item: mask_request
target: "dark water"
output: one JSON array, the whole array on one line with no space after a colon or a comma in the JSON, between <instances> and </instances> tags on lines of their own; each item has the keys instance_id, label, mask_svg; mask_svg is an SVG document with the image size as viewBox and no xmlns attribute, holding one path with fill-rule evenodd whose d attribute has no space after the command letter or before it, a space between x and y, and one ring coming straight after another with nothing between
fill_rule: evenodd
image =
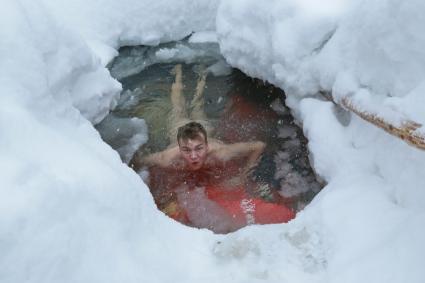
<instances>
[{"instance_id":1,"label":"dark water","mask_svg":"<svg viewBox=\"0 0 425 283\"><path fill-rule=\"evenodd\" d=\"M171 71L176 64L182 63L184 88L183 93L188 104L191 101L200 72L206 69L210 70L206 80L206 86L204 92L204 111L216 130L214 137L226 143L261 140L266 143L266 149L256 169L250 177L257 183L269 184L250 193L269 202L278 202L276 196L282 196L285 201L285 205L296 211L303 208L321 188L309 164L306 141L300 128L295 125L289 110L284 106L285 95L283 91L259 80L251 79L238 70L230 68L220 56L215 45L193 45L183 42L151 48L145 47L128 47L120 50L120 54L110 67L111 73L117 77L123 86L123 92L118 105L97 127L103 138L116 149L126 148L125 152L120 152L124 160L128 161L133 152L131 146L124 147L139 129L134 125L144 119L148 129L148 140L136 153L140 156L165 149L169 144L167 133L167 116L171 110L170 91L174 76ZM164 59L157 55L171 50L176 53L180 50L185 50L185 54ZM164 208L169 200L154 192L154 196L160 209ZM121 130L132 127L134 132Z\"/></svg>"}]
</instances>

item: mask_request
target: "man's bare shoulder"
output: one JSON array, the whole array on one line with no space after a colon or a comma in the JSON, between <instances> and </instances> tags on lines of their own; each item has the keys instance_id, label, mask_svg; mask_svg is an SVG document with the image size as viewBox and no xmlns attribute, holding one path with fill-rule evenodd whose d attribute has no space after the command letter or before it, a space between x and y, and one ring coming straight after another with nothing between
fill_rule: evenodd
<instances>
[{"instance_id":1,"label":"man's bare shoulder","mask_svg":"<svg viewBox=\"0 0 425 283\"><path fill-rule=\"evenodd\" d=\"M179 147L177 146L172 146L172 147L165 149L167 150L162 151L163 157L166 160L164 161L170 162L177 158L179 155Z\"/></svg>"},{"instance_id":2,"label":"man's bare shoulder","mask_svg":"<svg viewBox=\"0 0 425 283\"><path fill-rule=\"evenodd\" d=\"M154 165L166 168L167 167L171 167L175 162L178 158L179 154L179 151L178 146L172 146L160 152L154 153L145 157L145 162L148 166L150 165Z\"/></svg>"},{"instance_id":3,"label":"man's bare shoulder","mask_svg":"<svg viewBox=\"0 0 425 283\"><path fill-rule=\"evenodd\" d=\"M214 139L210 139L208 142L208 145L210 154L216 154L222 149L227 146L226 145L226 144L219 140Z\"/></svg>"},{"instance_id":4,"label":"man's bare shoulder","mask_svg":"<svg viewBox=\"0 0 425 283\"><path fill-rule=\"evenodd\" d=\"M223 153L224 150L228 145L223 142L219 140L214 139L210 139L208 143L209 150L209 154L212 158L221 160L226 159L223 157L225 157Z\"/></svg>"},{"instance_id":5,"label":"man's bare shoulder","mask_svg":"<svg viewBox=\"0 0 425 283\"><path fill-rule=\"evenodd\" d=\"M259 141L253 142L239 142L230 144L226 144L222 142L218 141L212 147L211 151L215 158L225 161L232 159L237 156L241 157L242 156L248 155L252 152L258 151L262 152L264 148L264 143Z\"/></svg>"},{"instance_id":6,"label":"man's bare shoulder","mask_svg":"<svg viewBox=\"0 0 425 283\"><path fill-rule=\"evenodd\" d=\"M210 138L208 141L208 145L211 150L215 150L220 148L226 145L225 144L225 143L219 140Z\"/></svg>"}]
</instances>

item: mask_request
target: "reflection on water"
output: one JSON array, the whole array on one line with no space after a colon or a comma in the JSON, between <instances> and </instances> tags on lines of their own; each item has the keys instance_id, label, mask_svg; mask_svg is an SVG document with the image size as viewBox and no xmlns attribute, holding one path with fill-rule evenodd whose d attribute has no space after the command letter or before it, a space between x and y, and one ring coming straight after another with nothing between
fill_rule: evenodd
<instances>
[{"instance_id":1,"label":"reflection on water","mask_svg":"<svg viewBox=\"0 0 425 283\"><path fill-rule=\"evenodd\" d=\"M171 109L170 92L174 77L171 71L176 64L183 62L183 92L188 106L193 96L200 71L205 69L209 70L204 95L204 110L208 118L215 127L215 138L228 143L259 140L266 142L266 149L252 177L252 185L247 191L254 200L262 198L265 202L284 204L297 211L303 208L321 188L310 167L306 147L306 141L301 131L295 124L287 108L283 105L284 92L260 81L251 79L236 69L231 69L219 55L218 48L215 44L190 44L185 41L152 48L142 47L124 48L110 67L112 74L119 79L124 87L118 107L108 117L97 126L103 138L116 149L121 148L120 154L126 162L135 149L134 136L139 135L137 142L145 142L140 137L144 125L138 128L134 126L143 118L148 128L148 140L136 153L142 155L163 150L170 144L167 135L167 116ZM224 217L213 200L213 193L204 187L188 190L170 189L166 184L167 172L151 172L150 187L159 208L179 221L198 227L208 227L217 232L225 232L224 223L232 220ZM129 152L122 152L123 140L127 140ZM130 130L123 131L126 122ZM191 213L179 214L182 209ZM235 229L245 226L237 224ZM264 205L258 201L257 207ZM225 197L224 202L231 201ZM230 192L227 198L232 198ZM126 131L126 135L119 134Z\"/></svg>"}]
</instances>

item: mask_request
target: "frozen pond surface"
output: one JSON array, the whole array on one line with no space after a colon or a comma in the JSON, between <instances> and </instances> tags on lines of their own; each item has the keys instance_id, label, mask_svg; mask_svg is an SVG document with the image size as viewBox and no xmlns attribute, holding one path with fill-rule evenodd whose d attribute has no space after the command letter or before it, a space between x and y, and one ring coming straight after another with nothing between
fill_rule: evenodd
<instances>
[{"instance_id":1,"label":"frozen pond surface","mask_svg":"<svg viewBox=\"0 0 425 283\"><path fill-rule=\"evenodd\" d=\"M250 194L269 202L283 204L296 211L301 210L321 188L309 164L306 142L301 130L294 122L289 110L283 104L285 95L283 91L261 81L252 79L227 64L219 53L218 45L214 43L192 43L184 41L152 47L139 46L121 48L119 56L109 65L111 72L123 85L123 90L117 106L97 127L103 139L119 152L124 162L129 163L134 153L140 156L165 149L169 143L167 135L167 117L171 108L170 91L174 78L172 70L176 64L183 63L183 94L189 103L194 93L200 72L208 70L204 95L204 112L216 129L214 137L227 143L261 140L266 143L266 149L252 177L255 182L263 185L250 189ZM151 175L150 187L159 208L167 213L171 203L177 198L169 192L169 188L164 188L160 179L167 175Z\"/></svg>"}]
</instances>

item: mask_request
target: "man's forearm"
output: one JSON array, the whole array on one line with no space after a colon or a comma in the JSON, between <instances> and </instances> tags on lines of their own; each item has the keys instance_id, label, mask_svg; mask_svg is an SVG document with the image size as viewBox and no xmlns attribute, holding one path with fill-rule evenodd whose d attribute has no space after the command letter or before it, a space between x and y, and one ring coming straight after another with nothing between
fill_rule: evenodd
<instances>
[{"instance_id":1,"label":"man's forearm","mask_svg":"<svg viewBox=\"0 0 425 283\"><path fill-rule=\"evenodd\" d=\"M129 164L131 168L132 168L136 171L138 171L145 167L150 167L159 163L159 154L157 153L153 153L155 154L150 154L146 156L141 156L141 154L135 154Z\"/></svg>"},{"instance_id":2,"label":"man's forearm","mask_svg":"<svg viewBox=\"0 0 425 283\"><path fill-rule=\"evenodd\" d=\"M259 159L263 152L265 147L265 143L260 141L256 141L258 142L254 142L250 145L252 148L252 150L249 156L248 157L246 165L241 173L247 176L250 172L258 163Z\"/></svg>"}]
</instances>

